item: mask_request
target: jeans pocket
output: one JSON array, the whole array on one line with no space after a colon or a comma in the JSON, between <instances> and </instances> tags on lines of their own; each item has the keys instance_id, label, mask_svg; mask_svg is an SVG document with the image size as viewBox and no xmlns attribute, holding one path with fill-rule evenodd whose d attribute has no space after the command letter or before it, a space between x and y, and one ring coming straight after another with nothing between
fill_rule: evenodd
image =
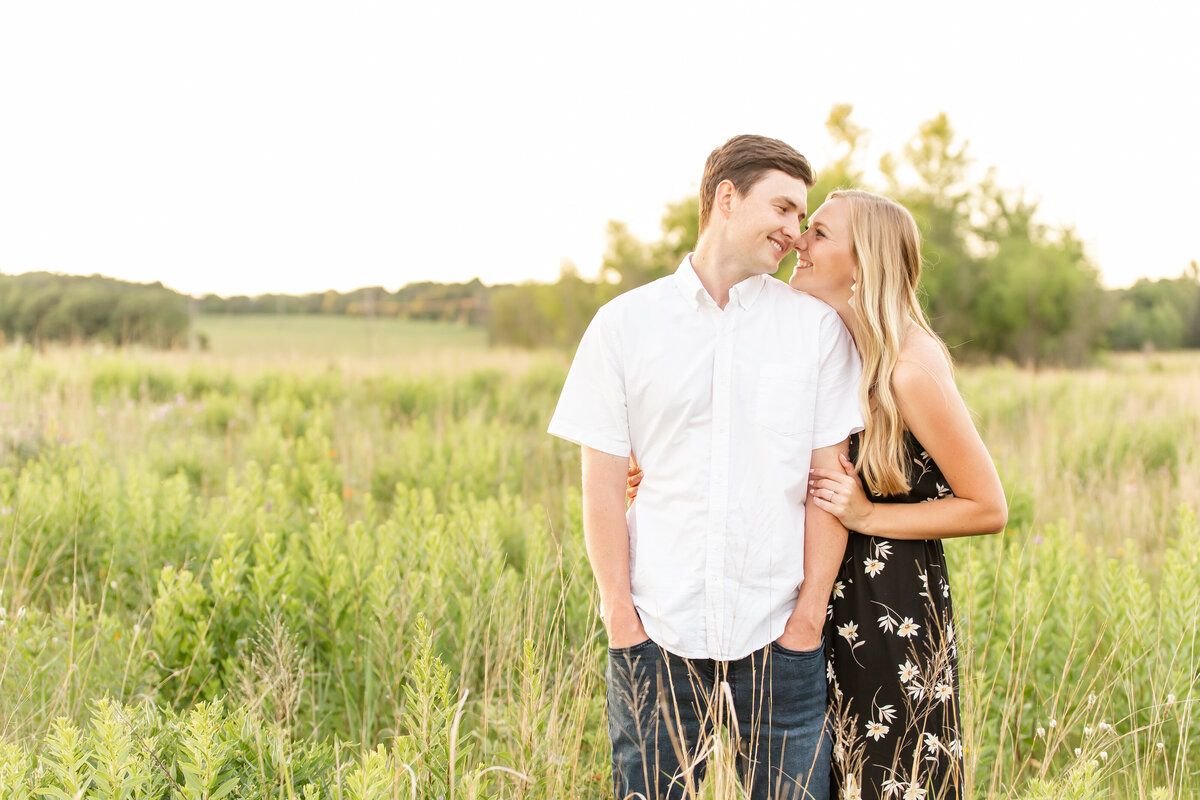
<instances>
[{"instance_id":1,"label":"jeans pocket","mask_svg":"<svg viewBox=\"0 0 1200 800\"><path fill-rule=\"evenodd\" d=\"M787 648L783 646L776 641L771 643L770 647L772 654L779 655L791 659L810 659L817 658L823 655L825 643L823 639L814 649L800 651Z\"/></svg>"},{"instance_id":2,"label":"jeans pocket","mask_svg":"<svg viewBox=\"0 0 1200 800\"><path fill-rule=\"evenodd\" d=\"M618 648L609 647L608 650L609 655L618 657L623 656L631 656L639 654L648 649L655 644L652 639L647 638L645 641L628 647Z\"/></svg>"}]
</instances>

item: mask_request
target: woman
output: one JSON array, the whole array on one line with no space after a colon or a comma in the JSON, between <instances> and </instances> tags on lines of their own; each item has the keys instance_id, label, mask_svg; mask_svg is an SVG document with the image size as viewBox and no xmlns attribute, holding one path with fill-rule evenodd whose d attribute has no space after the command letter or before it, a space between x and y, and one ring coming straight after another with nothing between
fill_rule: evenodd
<instances>
[{"instance_id":1,"label":"woman","mask_svg":"<svg viewBox=\"0 0 1200 800\"><path fill-rule=\"evenodd\" d=\"M850 532L845 559L834 588L826 637L831 710L835 723L832 797L895 798L904 800L963 797L964 783L955 635L949 585L941 539L999 531L1007 522L1007 506L997 472L954 383L949 353L924 316L915 294L921 265L919 231L909 211L885 197L861 191L831 192L797 243L798 263L789 284L822 300L837 310L854 339L864 362L860 396L866 429L851 439L849 460L843 459L841 472L812 470L811 502L838 517ZM634 473L629 481L632 496L641 475Z\"/></svg>"}]
</instances>

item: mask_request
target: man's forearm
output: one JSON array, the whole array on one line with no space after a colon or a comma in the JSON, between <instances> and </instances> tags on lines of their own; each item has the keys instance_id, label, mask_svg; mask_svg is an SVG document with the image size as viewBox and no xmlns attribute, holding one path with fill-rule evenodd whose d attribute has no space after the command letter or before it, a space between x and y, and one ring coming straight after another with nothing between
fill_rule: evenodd
<instances>
[{"instance_id":1,"label":"man's forearm","mask_svg":"<svg viewBox=\"0 0 1200 800\"><path fill-rule=\"evenodd\" d=\"M817 627L822 627L833 586L844 556L848 533L835 517L809 504L806 508L805 537L805 575L797 602L797 613Z\"/></svg>"},{"instance_id":2,"label":"man's forearm","mask_svg":"<svg viewBox=\"0 0 1200 800\"><path fill-rule=\"evenodd\" d=\"M627 460L585 447L582 454L583 494L583 520L586 550L599 591L611 646L620 647L645 640L645 634L632 603L629 555L629 534L625 516Z\"/></svg>"},{"instance_id":3,"label":"man's forearm","mask_svg":"<svg viewBox=\"0 0 1200 800\"><path fill-rule=\"evenodd\" d=\"M805 510L804 578L793 614L788 624L789 636L801 636L811 649L819 643L832 588L844 557L848 534L844 526L831 514L820 509L809 498ZM826 467L838 463L838 455L847 452L847 441L837 445L813 451L812 466Z\"/></svg>"}]
</instances>

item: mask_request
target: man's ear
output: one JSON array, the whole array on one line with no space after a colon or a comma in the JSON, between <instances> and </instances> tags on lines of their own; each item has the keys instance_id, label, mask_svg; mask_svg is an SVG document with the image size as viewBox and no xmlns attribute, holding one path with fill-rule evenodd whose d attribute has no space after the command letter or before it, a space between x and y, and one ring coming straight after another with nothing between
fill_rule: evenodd
<instances>
[{"instance_id":1,"label":"man's ear","mask_svg":"<svg viewBox=\"0 0 1200 800\"><path fill-rule=\"evenodd\" d=\"M720 182L715 190L714 205L717 211L721 214L723 218L727 218L732 209L732 205L736 194L736 189L732 181L725 179Z\"/></svg>"}]
</instances>

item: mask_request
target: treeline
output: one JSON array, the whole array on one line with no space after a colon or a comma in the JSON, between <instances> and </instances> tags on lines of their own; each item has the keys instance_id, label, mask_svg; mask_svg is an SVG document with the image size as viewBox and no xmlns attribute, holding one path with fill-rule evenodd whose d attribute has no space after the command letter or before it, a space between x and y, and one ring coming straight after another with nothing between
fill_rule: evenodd
<instances>
[{"instance_id":1,"label":"treeline","mask_svg":"<svg viewBox=\"0 0 1200 800\"><path fill-rule=\"evenodd\" d=\"M477 325L484 324L487 314L489 290L478 278L466 283L448 284L425 282L409 284L393 293L381 287L366 287L346 293L331 291L301 295L268 294L253 297L235 296L225 298L210 294L200 298L198 309L203 314L336 314L356 316L374 316L459 323Z\"/></svg>"},{"instance_id":2,"label":"treeline","mask_svg":"<svg viewBox=\"0 0 1200 800\"><path fill-rule=\"evenodd\" d=\"M186 345L189 329L188 298L159 284L136 284L95 275L85 277L36 272L12 276L0 275L0 343L19 341L39 346L49 342L78 343L96 341L119 346L139 344L161 349Z\"/></svg>"},{"instance_id":3,"label":"treeline","mask_svg":"<svg viewBox=\"0 0 1200 800\"><path fill-rule=\"evenodd\" d=\"M819 182L809 194L809 209L814 211L835 188L861 188L879 191L905 204L915 215L924 235L923 301L934 325L960 358L1006 358L1025 365L1082 363L1099 350L1200 347L1200 271L1193 261L1186 274L1175 280L1140 281L1130 289L1105 290L1079 239L1070 228L1053 228L1035 221L1037 205L1022 194L997 186L990 173L982 180L972 180L966 149L943 114L923 124L901 151L882 157L875 182L867 181L862 162L866 132L852 121L850 105L837 105L825 124L840 150L840 157L819 169ZM643 243L621 222L609 222L607 247L598 281L589 283L567 268L558 284L509 287L492 295L491 340L514 345L573 345L597 306L618 293L672 272L696 243L698 199L691 197L668 206L662 220L662 238ZM787 279L795 260L789 255L777 276Z\"/></svg>"},{"instance_id":4,"label":"treeline","mask_svg":"<svg viewBox=\"0 0 1200 800\"><path fill-rule=\"evenodd\" d=\"M1049 227L1036 220L1037 205L1021 193L997 186L990 171L982 180L974 178L966 148L944 114L926 122L900 151L883 156L871 181L862 163L866 132L852 121L850 105L837 105L825 124L841 154L818 169L819 181L809 194L809 210L815 210L833 189L857 187L879 191L907 205L922 228L925 263L922 299L934 325L960 359L1008 359L1024 365L1083 363L1100 350L1200 348L1200 268L1194 261L1178 279L1141 280L1128 289L1105 290L1079 239L1070 228ZM574 347L598 307L617 294L673 272L685 254L694 248L698 234L698 200L694 195L666 207L657 241L641 241L622 222L610 221L600 274L589 281L568 264L557 282L486 286L478 279L461 284L412 283L392 293L381 287L307 294L188 298L158 285L132 284L96 276L81 278L40 273L0 277L0 337L32 342L97 340L118 345L137 343L171 348L187 341L189 310L207 314L333 314L449 322L487 327L492 344L525 347ZM795 260L789 255L777 276L787 279Z\"/></svg>"}]
</instances>

